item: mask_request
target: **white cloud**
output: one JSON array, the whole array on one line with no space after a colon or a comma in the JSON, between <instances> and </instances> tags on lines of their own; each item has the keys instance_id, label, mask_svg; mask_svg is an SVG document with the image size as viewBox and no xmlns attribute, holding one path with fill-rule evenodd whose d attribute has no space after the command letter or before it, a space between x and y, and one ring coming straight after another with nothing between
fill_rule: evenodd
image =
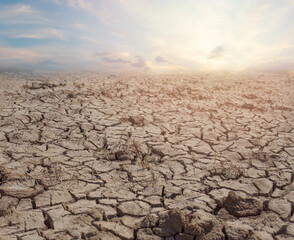
<instances>
[{"instance_id":1,"label":"white cloud","mask_svg":"<svg viewBox=\"0 0 294 240\"><path fill-rule=\"evenodd\" d=\"M93 5L92 1L86 0L54 0L54 2L58 4L63 4L61 3L68 5L69 7L76 8L80 8L85 10L90 11L93 9Z\"/></svg>"},{"instance_id":2,"label":"white cloud","mask_svg":"<svg viewBox=\"0 0 294 240\"><path fill-rule=\"evenodd\" d=\"M12 12L16 14L28 14L35 13L36 11L32 9L33 8L29 5L20 4L13 7L15 8L12 8Z\"/></svg>"},{"instance_id":3,"label":"white cloud","mask_svg":"<svg viewBox=\"0 0 294 240\"><path fill-rule=\"evenodd\" d=\"M70 7L75 8L79 8L85 11L87 11L98 18L101 22L105 24L109 24L113 21L113 17L110 12L109 8L107 6L107 2L103 3L97 1L83 0L54 0L55 3L60 4L62 3L65 4Z\"/></svg>"},{"instance_id":4,"label":"white cloud","mask_svg":"<svg viewBox=\"0 0 294 240\"><path fill-rule=\"evenodd\" d=\"M46 56L46 55L38 53L38 52L31 50L21 48L3 47L0 46L0 60L9 60L13 59L24 60L29 61L44 57Z\"/></svg>"},{"instance_id":5,"label":"white cloud","mask_svg":"<svg viewBox=\"0 0 294 240\"><path fill-rule=\"evenodd\" d=\"M36 13L36 11L32 9L33 8L29 5L19 4L15 5L9 6L2 6L0 12L0 17L2 18L14 16L21 15L25 15L29 14Z\"/></svg>"},{"instance_id":6,"label":"white cloud","mask_svg":"<svg viewBox=\"0 0 294 240\"><path fill-rule=\"evenodd\" d=\"M9 29L0 32L0 35L5 35L6 37L13 38L22 38L35 39L39 39L56 38L60 40L63 40L65 35L63 31L58 29L52 28L36 28L38 29L23 30L19 30Z\"/></svg>"},{"instance_id":7,"label":"white cloud","mask_svg":"<svg viewBox=\"0 0 294 240\"><path fill-rule=\"evenodd\" d=\"M50 28L46 30L45 28L45 32L47 32L48 36L52 36L57 38L60 39L64 39L64 32L60 30L52 28ZM45 35L46 37L46 34Z\"/></svg>"},{"instance_id":8,"label":"white cloud","mask_svg":"<svg viewBox=\"0 0 294 240\"><path fill-rule=\"evenodd\" d=\"M147 70L148 68L148 64L146 60L141 56L136 56L132 57L129 53L125 52L100 52L95 54L102 62L107 64L109 69L113 67L111 66L124 68L127 67L131 67L139 69L143 69Z\"/></svg>"},{"instance_id":9,"label":"white cloud","mask_svg":"<svg viewBox=\"0 0 294 240\"><path fill-rule=\"evenodd\" d=\"M81 38L80 36L80 39L86 41L96 44L100 44L100 43L97 39L90 37L86 36L82 36Z\"/></svg>"},{"instance_id":10,"label":"white cloud","mask_svg":"<svg viewBox=\"0 0 294 240\"><path fill-rule=\"evenodd\" d=\"M40 12L35 9L33 9L30 5L18 4L16 5L6 6L2 6L0 10L0 21L3 23L9 23L16 24L14 23L26 24L37 23L39 24L44 23L48 23L49 21L48 19L43 16Z\"/></svg>"},{"instance_id":11,"label":"white cloud","mask_svg":"<svg viewBox=\"0 0 294 240\"><path fill-rule=\"evenodd\" d=\"M99 18L101 22L105 24L109 24L111 23L113 19L112 20L112 16L109 10L106 6L107 5L103 5L101 8L101 9L94 10L93 13L95 15Z\"/></svg>"},{"instance_id":12,"label":"white cloud","mask_svg":"<svg viewBox=\"0 0 294 240\"><path fill-rule=\"evenodd\" d=\"M82 8L87 10L91 10L93 7L92 2L85 0L77 0L78 5Z\"/></svg>"}]
</instances>

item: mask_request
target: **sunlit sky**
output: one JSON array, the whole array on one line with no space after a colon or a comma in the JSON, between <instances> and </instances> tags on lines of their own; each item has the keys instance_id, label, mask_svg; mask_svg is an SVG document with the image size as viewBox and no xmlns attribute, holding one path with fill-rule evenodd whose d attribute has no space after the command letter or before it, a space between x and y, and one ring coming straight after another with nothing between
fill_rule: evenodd
<instances>
[{"instance_id":1,"label":"sunlit sky","mask_svg":"<svg viewBox=\"0 0 294 240\"><path fill-rule=\"evenodd\" d=\"M64 70L129 71L139 71L226 70L289 71L294 71L294 0L138 0L25 0L21 1L11 0L0 0L0 68L30 69L39 71Z\"/></svg>"}]
</instances>

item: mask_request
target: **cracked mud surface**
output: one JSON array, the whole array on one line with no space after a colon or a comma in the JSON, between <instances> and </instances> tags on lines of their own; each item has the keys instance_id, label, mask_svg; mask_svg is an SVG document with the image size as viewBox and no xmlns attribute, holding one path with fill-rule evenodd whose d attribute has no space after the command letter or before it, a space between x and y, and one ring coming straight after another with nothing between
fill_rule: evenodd
<instances>
[{"instance_id":1,"label":"cracked mud surface","mask_svg":"<svg viewBox=\"0 0 294 240\"><path fill-rule=\"evenodd\" d=\"M15 82L24 81L20 89L5 89L5 97L0 116L0 239L35 240L48 239L120 239L157 240L224 239L237 240L248 239L285 240L294 238L294 113L294 78L286 75L245 75L223 74L142 75L138 74L112 75L83 73L35 76L0 75L0 84L6 81Z\"/></svg>"}]
</instances>

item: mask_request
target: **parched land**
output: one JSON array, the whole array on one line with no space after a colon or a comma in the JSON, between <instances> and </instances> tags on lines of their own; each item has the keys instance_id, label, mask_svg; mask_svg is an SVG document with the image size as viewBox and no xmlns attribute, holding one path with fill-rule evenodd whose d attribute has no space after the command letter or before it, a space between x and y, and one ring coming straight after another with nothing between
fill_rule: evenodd
<instances>
[{"instance_id":1,"label":"parched land","mask_svg":"<svg viewBox=\"0 0 294 240\"><path fill-rule=\"evenodd\" d=\"M289 75L251 74L244 75L232 74L164 74L160 75L134 74L113 75L89 73L64 73L37 76L2 74L0 78L0 87L5 96L0 113L0 239L31 240L51 239L156 240L246 240L289 240L294 238L294 77ZM8 85L18 84L20 88L4 87Z\"/></svg>"}]
</instances>

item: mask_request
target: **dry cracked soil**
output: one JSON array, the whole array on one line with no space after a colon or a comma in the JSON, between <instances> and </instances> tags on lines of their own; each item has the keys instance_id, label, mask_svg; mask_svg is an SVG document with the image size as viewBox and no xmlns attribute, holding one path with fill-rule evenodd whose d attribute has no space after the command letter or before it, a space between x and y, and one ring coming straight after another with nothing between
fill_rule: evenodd
<instances>
[{"instance_id":1,"label":"dry cracked soil","mask_svg":"<svg viewBox=\"0 0 294 240\"><path fill-rule=\"evenodd\" d=\"M132 240L219 240L223 239L234 240L294 240L294 113L294 77L290 75L270 74L201 73L195 74L101 74L84 72L35 75L0 74L0 86L3 96L0 115L0 239L7 240L75 239Z\"/></svg>"}]
</instances>

